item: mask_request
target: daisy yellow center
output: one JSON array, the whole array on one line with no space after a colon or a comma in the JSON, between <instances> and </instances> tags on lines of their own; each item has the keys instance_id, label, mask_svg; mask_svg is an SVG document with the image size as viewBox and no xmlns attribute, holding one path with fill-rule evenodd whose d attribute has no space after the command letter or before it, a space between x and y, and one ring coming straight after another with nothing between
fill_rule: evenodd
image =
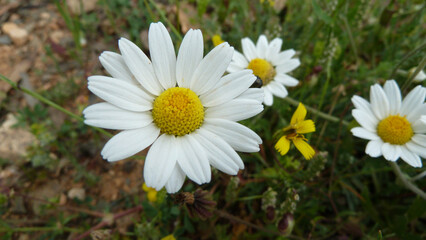
<instances>
[{"instance_id":1,"label":"daisy yellow center","mask_svg":"<svg viewBox=\"0 0 426 240\"><path fill-rule=\"evenodd\" d=\"M198 96L192 91L190 89L178 87L174 87L166 90L156 98L153 104L152 115L154 123L160 128L162 133L178 136L182 136L191 133L200 127L204 119L204 108Z\"/></svg>"},{"instance_id":2,"label":"daisy yellow center","mask_svg":"<svg viewBox=\"0 0 426 240\"><path fill-rule=\"evenodd\" d=\"M259 58L254 58L256 59L251 60L247 68L252 70L254 75L258 76L263 81L263 85L266 85L273 80L276 74L275 68L267 61L263 59Z\"/></svg>"},{"instance_id":3,"label":"daisy yellow center","mask_svg":"<svg viewBox=\"0 0 426 240\"><path fill-rule=\"evenodd\" d=\"M413 135L413 131L410 122L404 117L397 115L392 115L379 122L377 129L377 132L381 139L385 142L396 145L402 145L406 143L410 140Z\"/></svg>"}]
</instances>

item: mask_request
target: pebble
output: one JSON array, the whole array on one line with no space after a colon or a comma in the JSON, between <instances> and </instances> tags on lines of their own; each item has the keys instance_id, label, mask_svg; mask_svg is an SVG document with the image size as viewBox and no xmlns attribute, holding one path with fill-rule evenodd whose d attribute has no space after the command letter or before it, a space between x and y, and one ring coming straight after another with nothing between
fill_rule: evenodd
<instances>
[{"instance_id":1,"label":"pebble","mask_svg":"<svg viewBox=\"0 0 426 240\"><path fill-rule=\"evenodd\" d=\"M68 194L68 198L73 199L75 198L82 201L85 199L85 189L81 188L73 188L69 190L67 196Z\"/></svg>"},{"instance_id":2,"label":"pebble","mask_svg":"<svg viewBox=\"0 0 426 240\"><path fill-rule=\"evenodd\" d=\"M12 39L13 43L19 46L23 45L24 44L28 41L29 36L28 31L24 28L19 27L19 26L12 22L7 22L2 25L2 31L6 34Z\"/></svg>"}]
</instances>

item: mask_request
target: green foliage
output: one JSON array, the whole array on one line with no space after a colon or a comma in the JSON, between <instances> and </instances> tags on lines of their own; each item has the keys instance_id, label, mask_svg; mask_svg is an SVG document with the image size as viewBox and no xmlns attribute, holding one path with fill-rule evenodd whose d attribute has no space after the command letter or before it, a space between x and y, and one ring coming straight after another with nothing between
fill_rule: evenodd
<instances>
[{"instance_id":1,"label":"green foliage","mask_svg":"<svg viewBox=\"0 0 426 240\"><path fill-rule=\"evenodd\" d=\"M289 124L291 116L296 108L287 101L275 97L273 107L266 107L261 114L241 122L260 135L263 140L261 152L252 154L240 153L246 168L236 176L228 176L213 169L212 182L201 186L204 190L211 191L217 205L212 217L206 220L191 217L183 205L163 190L157 194L158 201L150 204L140 192L123 193L116 199L101 199L97 195L102 175L110 170L111 163L101 163L99 151L107 140L83 124L67 119L58 123L53 121L47 107L39 104L32 108L26 107L18 110L18 127L28 127L37 140L27 151L28 164L20 165L29 181L48 181L51 174L65 172L62 167L72 169L71 181L81 183L93 193L87 200L72 202L82 208L113 212L140 205L144 209L132 221L126 233L114 231L114 239L159 239L173 233L177 239L380 239L425 239L426 202L409 191L397 181L386 160L365 156L365 141L353 137L349 130L357 125L351 115L352 104L350 99L354 94L367 98L370 85L394 78L401 86L408 78L396 70L407 70L418 65L424 56L424 14L425 4L421 1L350 1L346 0L326 1L286 1L281 9L276 9L266 1L212 0L160 1L100 0L95 11L72 16L64 1L56 0L56 7L73 37L74 47L67 61L85 66L85 75L98 75L101 71L89 56L98 56L100 50L116 51L118 37L127 37L146 50L146 43L142 37L151 22L163 21L170 30L177 50L180 43L182 20L179 10L185 10L189 23L203 30L205 54L212 49L211 37L216 33L241 53L241 38L250 37L255 43L260 34L265 34L270 42L275 36L283 39L282 50L295 49L302 65L290 74L300 81L299 85L288 89L290 97L320 111L338 117L338 123L308 111L308 116L315 121L317 131L306 137L318 153L309 161L305 160L294 146L286 156L280 156L275 149L274 133ZM55 198L44 206L44 214L51 216L43 223L46 230L38 239L65 239L69 232L86 230L98 223L99 219L83 213L74 214L48 213L57 208L59 199ZM62 73L61 62L47 45L46 51L55 63L57 73L67 79L40 94L62 106L75 107L75 96L79 95L82 88L77 80L78 76L70 77ZM287 214L294 215L294 228L289 238L278 234L279 222ZM1 221L2 239L13 239L18 229L13 230L9 223ZM410 177L418 174L425 169L414 169L399 161L402 171ZM0 195L0 212L6 212L10 199L3 191ZM187 180L182 190L191 192L199 186ZM12 163L0 159L0 167L6 167ZM425 180L415 182L422 189L426 189ZM83 38L89 40L86 47L80 43ZM69 230L64 226L78 226Z\"/></svg>"}]
</instances>

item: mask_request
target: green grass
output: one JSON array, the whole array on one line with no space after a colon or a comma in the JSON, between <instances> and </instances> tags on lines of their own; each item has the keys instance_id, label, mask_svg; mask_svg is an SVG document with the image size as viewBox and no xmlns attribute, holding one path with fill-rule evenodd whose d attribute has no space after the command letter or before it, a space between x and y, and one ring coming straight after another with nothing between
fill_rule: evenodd
<instances>
[{"instance_id":1,"label":"green grass","mask_svg":"<svg viewBox=\"0 0 426 240\"><path fill-rule=\"evenodd\" d=\"M415 85L404 72L414 67L425 66L426 34L424 30L425 8L423 1L408 0L392 1L339 0L335 1L286 1L283 9L275 10L268 2L228 0L145 1L99 0L95 10L79 16L71 14L63 1L56 1L56 6L74 40L74 46L68 49L70 58L55 59L57 72L67 80L46 91L33 92L14 86L40 100L42 104L32 109L24 108L18 110L18 126L28 126L39 141L28 150L28 163L22 163L17 167L26 173L25 180L45 182L63 167L76 171L63 171L71 178L70 183L82 183L88 192L85 200L66 204L79 209L61 208L57 202L46 204L46 208L55 210L46 212L40 217L45 220L40 224L27 224L23 227L14 227L14 223L4 219L0 220L0 239L13 239L21 232L43 232L36 235L37 239L64 239L72 232L83 233L100 222L101 218L88 214L86 209L100 213L116 213L140 206L131 224L123 231L118 232L116 225L104 225L103 229L113 229L112 239L158 239L172 233L178 239L425 239L426 201L407 189L396 176L390 163L382 158L371 158L365 154L366 141L353 137L349 129L357 125L351 114L353 106L350 100L354 94L369 99L369 87L375 83L383 84L386 79L395 79L406 95ZM212 198L217 204L212 217L204 221L191 217L183 206L175 203L174 197L161 192L157 203L147 202L144 192L135 189L135 194L120 193L117 199L102 199L94 193L100 183L99 169L110 168L110 163L100 160L100 150L112 133L103 130L90 128L82 123L81 110L84 106L74 104L74 97L85 87L85 79L77 84L75 79L83 76L68 77L61 73L61 62L72 62L82 68L93 64L91 55L100 55L95 45L101 43L105 51L117 51L117 40L123 35L138 44L144 51L148 51L140 38L141 32L146 31L151 22L162 21L169 29L177 50L184 34L181 30L184 16L188 18L191 25L201 29L204 36L205 54L213 48L211 37L216 33L241 52L241 38L248 37L255 41L263 33L269 41L276 37L283 38L283 50L292 48L297 51L301 64L292 74L301 84L288 90L290 99L274 98L274 104L257 116L242 122L260 135L263 140L262 153L240 154L246 165L239 179L214 170L212 183L201 185L202 190L212 191ZM273 133L288 124L298 102L302 102L309 108L308 117L316 122L316 132L309 135L309 142L321 154L307 162L293 146L287 155L281 156L275 151ZM286 213L294 214L294 228L288 236L280 235L278 224ZM46 117L48 108L55 108L67 114L66 120L58 128ZM269 217L262 205L270 190L276 192L273 218ZM412 177L423 172L424 168L414 169L399 159L398 164L404 174ZM5 214L9 211L7 203L17 196L2 194L0 212ZM194 192L199 186L187 179L182 191ZM97 63L87 74L92 75L106 74ZM425 179L414 182L421 190L426 188ZM24 195L26 190L22 180L16 183ZM142 155L125 161L142 161ZM87 46L82 46L80 41L83 36L87 41ZM2 162L2 166L14 165L13 161ZM179 9L188 16L179 15ZM139 186L143 183L141 171Z\"/></svg>"}]
</instances>

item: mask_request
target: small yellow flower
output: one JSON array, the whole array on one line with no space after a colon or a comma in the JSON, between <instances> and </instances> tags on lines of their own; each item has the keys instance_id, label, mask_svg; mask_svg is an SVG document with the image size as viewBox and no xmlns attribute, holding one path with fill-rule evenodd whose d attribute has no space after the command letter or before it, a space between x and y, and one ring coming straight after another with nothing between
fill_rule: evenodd
<instances>
[{"instance_id":1,"label":"small yellow flower","mask_svg":"<svg viewBox=\"0 0 426 240\"><path fill-rule=\"evenodd\" d=\"M289 151L290 145L290 141L292 141L296 147L308 161L310 159L315 155L315 150L306 142L307 140L303 134L313 132L315 132L315 123L311 120L305 120L305 118L307 111L303 104L299 102L299 105L292 117L290 125L282 129L279 134L281 137L276 144L275 148L281 155L285 155Z\"/></svg>"},{"instance_id":2,"label":"small yellow flower","mask_svg":"<svg viewBox=\"0 0 426 240\"><path fill-rule=\"evenodd\" d=\"M162 238L160 239L162 240L176 240L176 238L172 235L174 234L171 234L166 236Z\"/></svg>"},{"instance_id":3,"label":"small yellow flower","mask_svg":"<svg viewBox=\"0 0 426 240\"><path fill-rule=\"evenodd\" d=\"M153 188L149 187L144 183L142 187L142 188L146 193L147 191L147 195L148 201L149 201L153 203L157 201L157 194L158 192Z\"/></svg>"},{"instance_id":4,"label":"small yellow flower","mask_svg":"<svg viewBox=\"0 0 426 240\"><path fill-rule=\"evenodd\" d=\"M215 34L212 38L213 45L216 46L220 45L221 43L225 42L221 37L220 35Z\"/></svg>"}]
</instances>

